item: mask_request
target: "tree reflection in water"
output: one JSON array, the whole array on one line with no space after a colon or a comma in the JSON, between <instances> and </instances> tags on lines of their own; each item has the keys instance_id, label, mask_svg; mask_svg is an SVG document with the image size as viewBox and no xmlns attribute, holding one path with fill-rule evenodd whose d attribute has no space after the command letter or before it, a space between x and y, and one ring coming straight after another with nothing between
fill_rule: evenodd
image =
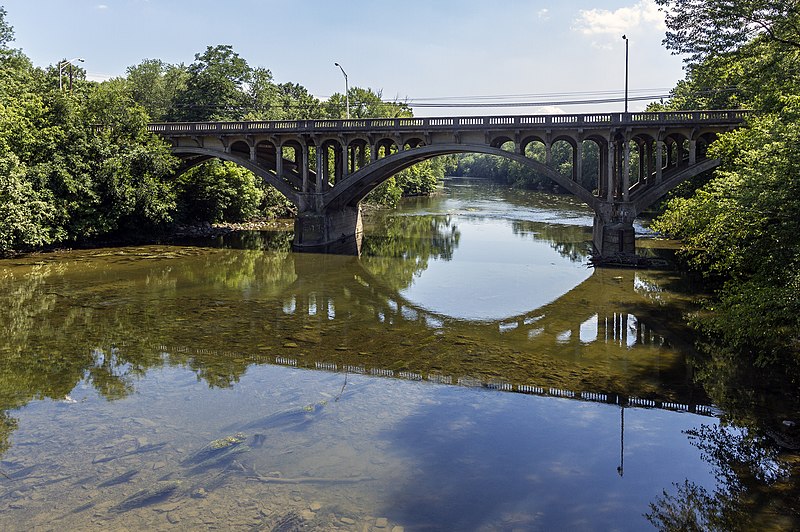
<instances>
[{"instance_id":1,"label":"tree reflection in water","mask_svg":"<svg viewBox=\"0 0 800 532\"><path fill-rule=\"evenodd\" d=\"M665 490L660 498L651 504L647 519L661 530L797 530L800 526L800 429L795 422L800 411L800 398L796 389L797 360L790 356L767 367L754 366L745 353L735 358L721 351L695 360L698 378L715 403L725 412L725 423L686 431L690 441L713 468L717 482L716 488L711 492L688 479L674 485L674 494Z\"/></svg>"}]
</instances>

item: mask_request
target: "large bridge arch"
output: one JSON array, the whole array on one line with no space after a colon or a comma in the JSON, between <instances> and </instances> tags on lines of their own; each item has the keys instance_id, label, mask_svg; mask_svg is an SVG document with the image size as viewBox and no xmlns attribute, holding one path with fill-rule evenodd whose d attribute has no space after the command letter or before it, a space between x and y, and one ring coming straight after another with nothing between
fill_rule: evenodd
<instances>
[{"instance_id":1,"label":"large bridge arch","mask_svg":"<svg viewBox=\"0 0 800 532\"><path fill-rule=\"evenodd\" d=\"M560 174L554 169L523 155L487 145L453 143L428 145L398 152L383 158L354 173L332 190L324 203L325 209L338 209L346 206L355 207L370 192L389 178L417 163L439 156L457 153L476 153L504 157L524 165L549 178L579 198L595 210L598 199L589 191L570 179Z\"/></svg>"},{"instance_id":2,"label":"large bridge arch","mask_svg":"<svg viewBox=\"0 0 800 532\"><path fill-rule=\"evenodd\" d=\"M213 158L234 163L250 171L275 188L296 206L300 207L300 198L297 192L286 182L281 179L274 173L266 169L254 161L235 152L225 152L214 149L181 146L172 148L172 154L182 159L186 157L186 163L179 168L179 175L196 166Z\"/></svg>"}]
</instances>

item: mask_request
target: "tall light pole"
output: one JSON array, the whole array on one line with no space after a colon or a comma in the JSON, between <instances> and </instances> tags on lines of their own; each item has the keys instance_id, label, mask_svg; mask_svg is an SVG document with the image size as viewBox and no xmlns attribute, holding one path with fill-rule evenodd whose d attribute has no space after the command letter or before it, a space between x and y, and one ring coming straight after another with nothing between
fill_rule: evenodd
<instances>
[{"instance_id":1,"label":"tall light pole","mask_svg":"<svg viewBox=\"0 0 800 532\"><path fill-rule=\"evenodd\" d=\"M349 107L349 90L348 77L345 71L341 65L337 62L334 62L335 66L339 67L344 77L346 90L345 92L346 100L346 118L348 119L350 118Z\"/></svg>"},{"instance_id":2,"label":"tall light pole","mask_svg":"<svg viewBox=\"0 0 800 532\"><path fill-rule=\"evenodd\" d=\"M63 68L67 65L72 65L74 61L84 62L85 59L78 57L67 60L59 62L59 90L63 90L62 79Z\"/></svg>"},{"instance_id":3,"label":"tall light pole","mask_svg":"<svg viewBox=\"0 0 800 532\"><path fill-rule=\"evenodd\" d=\"M629 41L626 35L621 36L625 41L625 99L624 97L625 105L624 112L628 114L628 86L629 64Z\"/></svg>"}]
</instances>

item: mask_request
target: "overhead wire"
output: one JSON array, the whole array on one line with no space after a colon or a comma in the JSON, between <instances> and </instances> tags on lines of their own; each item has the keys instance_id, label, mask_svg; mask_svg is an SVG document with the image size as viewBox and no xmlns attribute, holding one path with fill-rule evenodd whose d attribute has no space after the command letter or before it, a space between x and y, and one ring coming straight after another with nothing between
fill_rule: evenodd
<instances>
[{"instance_id":1,"label":"overhead wire","mask_svg":"<svg viewBox=\"0 0 800 532\"><path fill-rule=\"evenodd\" d=\"M410 108L512 108L607 104L625 102L625 96L619 96L620 91L593 91L506 95L485 95L415 98L388 100L380 100L382 104L404 106ZM220 109L246 111L256 111L274 109L310 109L318 105L322 105L327 102L321 98L316 101L305 104L293 101L286 101L271 105L250 105L186 104L173 104L174 108L189 109ZM627 101L653 101L669 99L675 96L670 92L658 92L646 93L650 90L655 91L659 89L638 89L628 96ZM689 93L685 96L707 96L738 91L739 86L730 86ZM571 95L583 96L596 95L592 98L547 99L546 96L573 96ZM356 107L362 104L373 104L378 102L351 100L350 105ZM520 98L539 96L537 100L522 99Z\"/></svg>"}]
</instances>

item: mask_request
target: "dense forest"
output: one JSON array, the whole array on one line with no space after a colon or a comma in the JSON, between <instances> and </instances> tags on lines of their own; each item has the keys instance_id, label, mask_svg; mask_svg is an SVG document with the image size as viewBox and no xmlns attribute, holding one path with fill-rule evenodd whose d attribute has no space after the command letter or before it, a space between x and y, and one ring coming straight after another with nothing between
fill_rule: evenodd
<instances>
[{"instance_id":1,"label":"dense forest","mask_svg":"<svg viewBox=\"0 0 800 532\"><path fill-rule=\"evenodd\" d=\"M209 46L188 65L173 65L151 58L128 68L126 76L99 83L85 80L85 70L65 61L43 69L35 67L21 50L12 48L13 32L5 10L0 6L0 254L118 235L148 236L167 230L175 223L234 222L289 214L293 207L282 195L249 172L233 164L214 160L175 176L178 163L163 140L148 132L146 126L153 121L258 120L324 118L345 118L345 96L337 93L323 103L297 83L276 83L267 68L251 66L228 45ZM391 206L403 195L429 194L444 173L443 161L434 160L419 164L390 179L372 193L368 200ZM405 117L413 115L405 104L384 102L379 91L354 87L349 90L352 117Z\"/></svg>"}]
</instances>

